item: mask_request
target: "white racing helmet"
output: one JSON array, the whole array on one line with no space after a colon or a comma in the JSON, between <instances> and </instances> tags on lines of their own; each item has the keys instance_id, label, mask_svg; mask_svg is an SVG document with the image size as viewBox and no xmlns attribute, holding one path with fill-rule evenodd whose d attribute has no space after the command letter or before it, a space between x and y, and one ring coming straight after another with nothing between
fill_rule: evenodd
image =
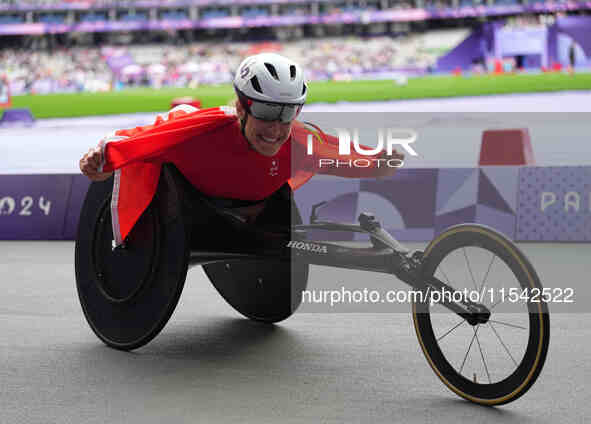
<instances>
[{"instance_id":1,"label":"white racing helmet","mask_svg":"<svg viewBox=\"0 0 591 424\"><path fill-rule=\"evenodd\" d=\"M286 123L296 117L305 101L307 94L307 87L301 67L294 62L278 54L272 53L263 53L245 58L238 68L234 80L234 87L239 100L244 108L256 118L266 120L280 120Z\"/></svg>"}]
</instances>

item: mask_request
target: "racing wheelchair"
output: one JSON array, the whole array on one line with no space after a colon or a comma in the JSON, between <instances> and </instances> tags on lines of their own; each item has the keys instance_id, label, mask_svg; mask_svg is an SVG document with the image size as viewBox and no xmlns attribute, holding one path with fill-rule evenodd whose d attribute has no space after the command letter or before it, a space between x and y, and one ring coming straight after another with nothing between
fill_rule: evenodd
<instances>
[{"instance_id":1,"label":"racing wheelchair","mask_svg":"<svg viewBox=\"0 0 591 424\"><path fill-rule=\"evenodd\" d=\"M189 267L201 265L210 281L224 299L238 312L250 319L267 323L279 322L291 316L299 306L307 286L309 264L384 273L392 275L423 295L412 299L412 316L419 344L429 364L443 383L459 396L479 404L496 405L511 402L525 393L537 379L544 364L549 344L549 313L546 298L533 296L543 289L534 268L520 250L508 239L490 228L475 224L463 224L448 228L431 241L424 251L411 251L389 234L371 214L362 213L357 224L318 220L317 211L323 204L313 206L310 224L303 224L289 186L285 186L268 199L254 225L245 223L224 205L223 199L211 199L198 192L172 164L164 164L156 194L122 245L114 246L110 207L113 180L91 183L81 213L75 249L75 269L78 294L85 317L94 333L108 346L122 350L132 350L147 344L162 330L172 314L180 297ZM341 231L367 234L370 241L362 245L308 240L310 230ZM528 295L527 299L508 311L501 311L506 299L492 296L493 283L509 283L513 294ZM482 295L477 301L459 295L461 274L451 275L464 262L466 284ZM488 266L479 276L468 258L471 248ZM432 293L449 293L433 302Z\"/></svg>"}]
</instances>

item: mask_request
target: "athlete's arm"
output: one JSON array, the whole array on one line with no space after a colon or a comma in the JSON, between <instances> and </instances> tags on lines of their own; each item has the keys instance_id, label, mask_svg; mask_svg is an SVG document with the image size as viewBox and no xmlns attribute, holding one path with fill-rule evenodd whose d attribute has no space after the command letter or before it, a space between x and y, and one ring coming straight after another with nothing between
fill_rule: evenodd
<instances>
[{"instance_id":1,"label":"athlete's arm","mask_svg":"<svg viewBox=\"0 0 591 424\"><path fill-rule=\"evenodd\" d=\"M108 178L112 175L112 171L102 172L105 165L105 150L108 144L114 142L121 141L148 131L152 129L157 125L168 120L188 114L199 110L189 105L180 105L166 113L158 115L154 124L128 129L117 130L107 135L101 139L97 147L89 149L89 151L83 155L79 162L79 167L82 173L92 181L102 181Z\"/></svg>"},{"instance_id":2,"label":"athlete's arm","mask_svg":"<svg viewBox=\"0 0 591 424\"><path fill-rule=\"evenodd\" d=\"M103 160L102 148L100 146L98 147L92 148L80 159L79 163L79 167L82 173L86 176L92 181L96 182L105 180L109 178L112 174L112 172L100 172L99 169Z\"/></svg>"}]
</instances>

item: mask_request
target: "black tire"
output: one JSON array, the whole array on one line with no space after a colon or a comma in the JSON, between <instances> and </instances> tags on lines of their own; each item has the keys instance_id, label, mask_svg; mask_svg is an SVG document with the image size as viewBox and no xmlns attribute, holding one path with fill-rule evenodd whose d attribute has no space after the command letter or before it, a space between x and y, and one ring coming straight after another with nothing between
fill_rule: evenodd
<instances>
[{"instance_id":1,"label":"black tire","mask_svg":"<svg viewBox=\"0 0 591 424\"><path fill-rule=\"evenodd\" d=\"M113 179L91 184L81 212L75 250L75 266L77 289L81 305L86 319L94 333L108 346L122 350L132 350L147 344L161 331L172 315L182 292L188 268L189 252L183 214L181 213L174 178L164 167L157 192L152 202L139 219L125 242L125 249L112 249L112 234L110 204Z\"/></svg>"},{"instance_id":2,"label":"black tire","mask_svg":"<svg viewBox=\"0 0 591 424\"><path fill-rule=\"evenodd\" d=\"M542 287L534 268L524 255L509 239L487 227L474 224L465 224L449 228L430 243L424 254L422 273L426 276L436 276L457 290L461 290L462 272L467 282L466 287L472 285L482 293L486 293L482 302L491 310L491 319L485 324L470 326L465 320L437 304L432 305L426 300L413 302L413 320L419 343L429 364L444 384L459 396L476 403L486 405L499 405L514 401L525 393L534 383L542 370L549 346L550 326L548 306L544 299L524 298L522 304L513 304L499 286L491 290L494 284L511 282L519 294L525 289L532 293L541 293ZM468 258L475 255L486 258L480 270L475 269ZM460 264L465 260L467 271L460 271ZM472 347L477 353L468 360ZM447 311L447 314L438 314L436 308ZM498 281L490 276L497 271ZM451 272L455 273L454 278L448 278ZM490 335L490 342L482 338ZM475 282L483 277L482 284Z\"/></svg>"}]
</instances>

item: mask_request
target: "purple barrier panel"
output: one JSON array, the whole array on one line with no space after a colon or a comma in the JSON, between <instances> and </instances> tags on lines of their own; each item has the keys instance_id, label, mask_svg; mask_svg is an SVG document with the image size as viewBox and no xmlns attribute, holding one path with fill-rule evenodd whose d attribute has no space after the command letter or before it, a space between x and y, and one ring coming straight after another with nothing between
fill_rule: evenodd
<instances>
[{"instance_id":1,"label":"purple barrier panel","mask_svg":"<svg viewBox=\"0 0 591 424\"><path fill-rule=\"evenodd\" d=\"M0 119L0 127L3 127L15 125L23 125L23 124L28 126L33 125L35 120L30 110L26 108L22 108L18 109L6 109L2 115Z\"/></svg>"},{"instance_id":2,"label":"purple barrier panel","mask_svg":"<svg viewBox=\"0 0 591 424\"><path fill-rule=\"evenodd\" d=\"M79 218L83 203L91 181L86 177L82 175L73 175L70 195L65 216L63 231L63 238L69 240L74 240L76 237Z\"/></svg>"},{"instance_id":3,"label":"purple barrier panel","mask_svg":"<svg viewBox=\"0 0 591 424\"><path fill-rule=\"evenodd\" d=\"M558 241L591 242L591 166L575 166L573 167L529 167L521 169L519 175L519 189L517 213L517 225L516 238L520 241Z\"/></svg>"},{"instance_id":4,"label":"purple barrier panel","mask_svg":"<svg viewBox=\"0 0 591 424\"><path fill-rule=\"evenodd\" d=\"M503 233L511 239L515 238L518 177L519 167L504 167L460 168L440 169L438 173L436 211L435 209L435 232L439 233L449 226L469 222L474 222L490 226Z\"/></svg>"},{"instance_id":5,"label":"purple barrier panel","mask_svg":"<svg viewBox=\"0 0 591 424\"><path fill-rule=\"evenodd\" d=\"M373 213L385 229L403 241L427 241L432 239L434 234L434 216L436 195L437 169L401 169L393 178L351 180L335 178L317 177L296 191L295 197L304 221L308 223L312 205L326 200L328 202L318 210L318 219L357 223L357 218L361 212ZM322 231L309 232L310 239L350 241L351 240L368 240L363 234L358 234Z\"/></svg>"},{"instance_id":6,"label":"purple barrier panel","mask_svg":"<svg viewBox=\"0 0 591 424\"><path fill-rule=\"evenodd\" d=\"M436 201L437 175L438 170L429 168L415 168L413 169L400 169L393 177L386 179L373 179L361 180L357 215L365 211L373 213L384 228L402 241L426 241L431 240L434 234L434 216ZM363 240L368 238L362 234L356 234L355 239Z\"/></svg>"},{"instance_id":7,"label":"purple barrier panel","mask_svg":"<svg viewBox=\"0 0 591 424\"><path fill-rule=\"evenodd\" d=\"M360 181L358 180L319 176L315 177L296 191L294 197L304 223L308 224L313 205L324 201L328 202L316 211L318 218L328 220L352 223L357 222L357 201ZM310 231L308 234L309 239L332 241L351 241L354 234L347 232L321 231Z\"/></svg>"},{"instance_id":8,"label":"purple barrier panel","mask_svg":"<svg viewBox=\"0 0 591 424\"><path fill-rule=\"evenodd\" d=\"M71 175L0 175L0 239L9 240L36 240L61 239L63 234L64 218L71 186Z\"/></svg>"}]
</instances>

